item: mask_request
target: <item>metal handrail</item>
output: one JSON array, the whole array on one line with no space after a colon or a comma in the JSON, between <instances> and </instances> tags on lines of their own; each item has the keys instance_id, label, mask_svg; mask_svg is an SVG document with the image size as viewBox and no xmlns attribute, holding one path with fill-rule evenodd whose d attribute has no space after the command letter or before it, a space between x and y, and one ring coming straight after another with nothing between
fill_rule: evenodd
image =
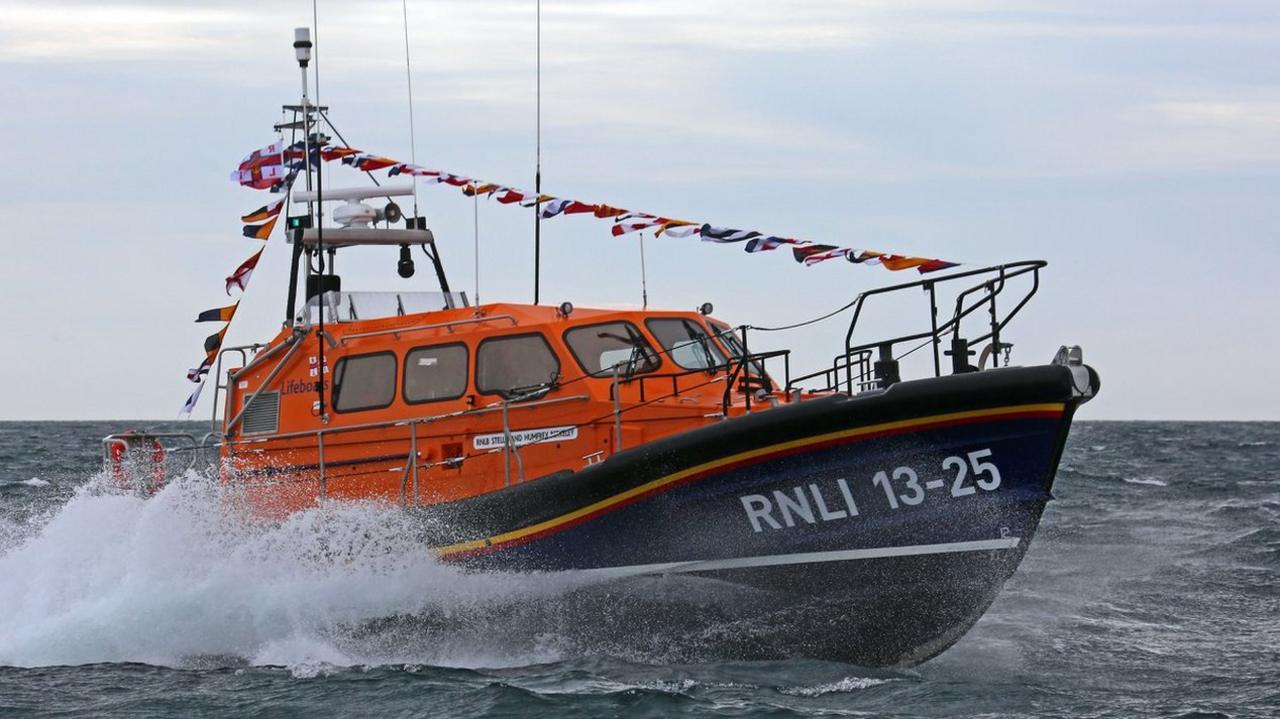
<instances>
[{"instance_id":1,"label":"metal handrail","mask_svg":"<svg viewBox=\"0 0 1280 719\"><path fill-rule=\"evenodd\" d=\"M284 343L290 345L290 348L254 392L247 397L240 411L225 425L224 433L230 433L243 417L254 401L274 380L279 373L287 364L296 351L302 346L306 333L295 331ZM320 382L324 382L323 367Z\"/></svg>"},{"instance_id":2,"label":"metal handrail","mask_svg":"<svg viewBox=\"0 0 1280 719\"><path fill-rule=\"evenodd\" d=\"M873 347L882 343L874 342L856 347L851 347L853 335L866 299L870 297L916 287L921 287L930 291L938 284L966 277L997 272L1006 280L1031 272L1038 274L1038 270L1048 265L1046 261L1038 260L1030 260L1010 263L956 273L942 277L922 280L865 291L859 294L856 301L854 314L846 335L846 346L852 349L863 349ZM981 301L961 314L959 305L956 316L935 330L894 338L893 342L909 341L913 339L919 339L936 334L944 334L956 323L975 308L981 305ZM961 295L966 295L976 288L970 288ZM980 283L977 288L987 283ZM1016 268L1015 272L1007 271Z\"/></svg>"},{"instance_id":3,"label":"metal handrail","mask_svg":"<svg viewBox=\"0 0 1280 719\"><path fill-rule=\"evenodd\" d=\"M433 415L429 415L407 419L387 420L376 422L305 430L267 435L256 435L251 438L240 438L228 440L228 444L246 444L285 439L293 439L320 434L335 434L396 426L407 426L413 424L428 424L447 419L480 414L501 410L502 402L496 402L483 407ZM511 403L512 408L521 409L558 403L591 399L589 394Z\"/></svg>"},{"instance_id":4,"label":"metal handrail","mask_svg":"<svg viewBox=\"0 0 1280 719\"><path fill-rule=\"evenodd\" d=\"M985 305L991 309L992 331L976 340L980 341L997 335L1029 301L1039 288L1039 270L1048 264L1043 260L1026 260L959 272L941 277L924 279L870 290L859 294L854 303L854 311L846 336L844 358L879 347L889 360L888 352L894 344L928 338L933 350L935 376L941 376L939 349L941 337L949 333L958 334L961 320ZM930 296L930 330L856 345L851 342L866 301L872 296L896 292L915 287L923 288ZM937 303L936 288L938 284L970 277L993 274L997 275L962 291L956 298L956 308L950 319L941 325L937 324ZM995 308L995 299L1007 287L1007 281L1029 273L1034 280L1027 292L1001 322ZM846 390L852 393L852 360L845 367ZM965 307L965 299L971 294L982 290L986 291L969 306Z\"/></svg>"},{"instance_id":5,"label":"metal handrail","mask_svg":"<svg viewBox=\"0 0 1280 719\"><path fill-rule=\"evenodd\" d=\"M344 334L339 341L344 347L348 340L377 336L402 334L433 329L451 328L457 326L480 323L489 321L508 320L515 326L519 324L517 320L513 315L496 315L423 325L350 334Z\"/></svg>"}]
</instances>

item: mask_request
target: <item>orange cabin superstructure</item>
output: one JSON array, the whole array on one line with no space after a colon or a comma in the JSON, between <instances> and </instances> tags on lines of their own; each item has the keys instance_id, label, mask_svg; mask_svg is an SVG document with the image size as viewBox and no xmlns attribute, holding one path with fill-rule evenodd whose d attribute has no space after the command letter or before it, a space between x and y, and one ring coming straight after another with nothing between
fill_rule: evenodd
<instances>
[{"instance_id":1,"label":"orange cabin superstructure","mask_svg":"<svg viewBox=\"0 0 1280 719\"><path fill-rule=\"evenodd\" d=\"M378 318L327 322L322 336L309 323L284 329L244 367L227 373L224 458L240 480L276 513L286 513L313 503L318 496L430 504L476 496L518 483L587 467L628 448L788 400L751 362L734 362L743 350L728 326L698 313L595 309L509 304L492 304Z\"/></svg>"}]
</instances>

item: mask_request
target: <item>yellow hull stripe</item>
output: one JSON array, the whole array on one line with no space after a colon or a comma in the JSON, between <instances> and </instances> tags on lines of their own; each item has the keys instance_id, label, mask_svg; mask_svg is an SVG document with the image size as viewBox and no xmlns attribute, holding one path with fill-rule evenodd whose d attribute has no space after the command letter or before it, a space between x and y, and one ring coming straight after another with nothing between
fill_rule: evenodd
<instances>
[{"instance_id":1,"label":"yellow hull stripe","mask_svg":"<svg viewBox=\"0 0 1280 719\"><path fill-rule=\"evenodd\" d=\"M804 446L923 425L1015 414L1042 412L1062 412L1065 403L1042 403L958 412L884 423L808 437L745 452L697 465L646 483L552 519L485 539L473 540L437 548L436 555L440 557L466 552L497 544L502 544L551 529L557 526L597 512L632 498L680 481L692 475L704 473L719 467Z\"/></svg>"}]
</instances>

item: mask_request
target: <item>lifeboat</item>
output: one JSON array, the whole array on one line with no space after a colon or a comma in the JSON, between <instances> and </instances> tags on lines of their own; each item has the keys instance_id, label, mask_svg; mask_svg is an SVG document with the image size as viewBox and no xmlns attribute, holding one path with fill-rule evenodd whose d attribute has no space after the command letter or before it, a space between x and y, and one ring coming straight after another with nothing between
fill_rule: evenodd
<instances>
[{"instance_id":1,"label":"lifeboat","mask_svg":"<svg viewBox=\"0 0 1280 719\"><path fill-rule=\"evenodd\" d=\"M738 600L717 605L711 622L732 637L713 646L719 655L748 660L800 656L878 666L914 665L946 649L977 621L1018 566L1037 529L1076 410L1097 393L1100 381L1077 347L1064 347L1045 364L1010 365L1009 324L1039 289L1044 261L1023 261L960 271L864 292L847 305L850 323L831 360L809 374L793 374L790 350L752 351L763 330L717 317L710 304L689 312L498 303L471 306L464 293L450 291L434 234L419 217L392 225L396 212L347 207L345 226L322 226L322 203L395 195L386 187L294 195L308 210L287 223L293 258L284 328L264 344L220 349L215 373L215 433L190 444L216 448L219 472L265 517L279 518L326 501L377 501L409 512L437 559L474 572L562 574L593 587L650 586L655 580L727 588ZM399 251L402 276L409 250L421 247L431 261L440 289L420 292L346 291L323 257L353 251ZM679 598L664 602L637 601L632 625L674 647L715 633ZM859 320L878 299L897 292L929 297L928 330L866 340ZM107 439L115 453L153 445L143 433ZM903 377L904 355L923 349L925 376Z\"/></svg>"}]
</instances>

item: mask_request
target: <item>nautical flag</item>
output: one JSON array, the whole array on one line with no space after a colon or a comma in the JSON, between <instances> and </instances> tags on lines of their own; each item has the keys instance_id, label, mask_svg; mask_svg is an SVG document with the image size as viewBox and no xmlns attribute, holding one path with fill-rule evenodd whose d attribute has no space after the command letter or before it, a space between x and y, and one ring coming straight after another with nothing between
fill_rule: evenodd
<instances>
[{"instance_id":1,"label":"nautical flag","mask_svg":"<svg viewBox=\"0 0 1280 719\"><path fill-rule=\"evenodd\" d=\"M359 154L361 151L354 148L346 147L325 147L320 150L321 158L326 161L331 161L335 159L340 159L352 155Z\"/></svg>"},{"instance_id":2,"label":"nautical flag","mask_svg":"<svg viewBox=\"0 0 1280 719\"><path fill-rule=\"evenodd\" d=\"M402 164L391 168L388 172L389 176L400 174L404 174L416 177L425 177L439 182L439 178L442 173L441 171L410 164Z\"/></svg>"},{"instance_id":3,"label":"nautical flag","mask_svg":"<svg viewBox=\"0 0 1280 719\"><path fill-rule=\"evenodd\" d=\"M761 236L760 232L752 231L745 231L727 228L713 227L708 224L704 224L701 229L701 236L704 241L723 243L734 243L753 239Z\"/></svg>"},{"instance_id":4,"label":"nautical flag","mask_svg":"<svg viewBox=\"0 0 1280 719\"><path fill-rule=\"evenodd\" d=\"M298 141L287 147L282 154L283 164L292 169L298 170L305 169L305 157L309 149L311 165L318 167L322 158L321 147L313 140L310 145L302 141Z\"/></svg>"},{"instance_id":5,"label":"nautical flag","mask_svg":"<svg viewBox=\"0 0 1280 719\"><path fill-rule=\"evenodd\" d=\"M485 183L476 185L469 185L463 188L463 193L468 196L484 195L492 193L501 188L499 185L491 183Z\"/></svg>"},{"instance_id":6,"label":"nautical flag","mask_svg":"<svg viewBox=\"0 0 1280 719\"><path fill-rule=\"evenodd\" d=\"M282 141L278 141L252 152L243 159L239 165L239 170L246 170L258 167L281 164L284 148Z\"/></svg>"},{"instance_id":7,"label":"nautical flag","mask_svg":"<svg viewBox=\"0 0 1280 719\"><path fill-rule=\"evenodd\" d=\"M551 199L543 208L540 216L544 219L549 219L561 214L575 214L595 211L595 206L586 204L575 200L561 199Z\"/></svg>"},{"instance_id":8,"label":"nautical flag","mask_svg":"<svg viewBox=\"0 0 1280 719\"><path fill-rule=\"evenodd\" d=\"M950 262L942 260L934 259L918 267L918 272L922 274L956 267L959 263Z\"/></svg>"},{"instance_id":9,"label":"nautical flag","mask_svg":"<svg viewBox=\"0 0 1280 719\"><path fill-rule=\"evenodd\" d=\"M278 220L278 216L260 225L246 225L243 229L243 235L249 238L263 240L267 240L272 232L274 225Z\"/></svg>"},{"instance_id":10,"label":"nautical flag","mask_svg":"<svg viewBox=\"0 0 1280 719\"><path fill-rule=\"evenodd\" d=\"M237 287L243 292L246 288L253 271L254 270L263 250L259 251L242 263L231 275L226 278L226 292L229 297L232 287Z\"/></svg>"},{"instance_id":11,"label":"nautical flag","mask_svg":"<svg viewBox=\"0 0 1280 719\"><path fill-rule=\"evenodd\" d=\"M269 189L287 177L285 169L282 165L277 164L258 167L237 169L231 173L230 180L239 184L256 189Z\"/></svg>"},{"instance_id":12,"label":"nautical flag","mask_svg":"<svg viewBox=\"0 0 1280 719\"><path fill-rule=\"evenodd\" d=\"M520 205L527 208L556 199L552 196L543 194L536 197L536 199L532 193L526 193L524 199L520 201Z\"/></svg>"},{"instance_id":13,"label":"nautical flag","mask_svg":"<svg viewBox=\"0 0 1280 719\"><path fill-rule=\"evenodd\" d=\"M617 218L611 230L612 235L618 236L658 225L669 220L643 213L630 213Z\"/></svg>"},{"instance_id":14,"label":"nautical flag","mask_svg":"<svg viewBox=\"0 0 1280 719\"><path fill-rule=\"evenodd\" d=\"M267 189L278 179L284 175L284 170L281 164L284 148L282 142L276 142L252 152L243 159L236 170L231 173L230 179L242 185L252 187L256 189Z\"/></svg>"},{"instance_id":15,"label":"nautical flag","mask_svg":"<svg viewBox=\"0 0 1280 719\"><path fill-rule=\"evenodd\" d=\"M341 162L363 171L372 171L402 164L398 161L390 158L363 153L357 153L341 157Z\"/></svg>"},{"instance_id":16,"label":"nautical flag","mask_svg":"<svg viewBox=\"0 0 1280 719\"><path fill-rule=\"evenodd\" d=\"M522 191L511 188L503 188L503 193L495 198L500 204L510 204L524 200L528 194Z\"/></svg>"},{"instance_id":17,"label":"nautical flag","mask_svg":"<svg viewBox=\"0 0 1280 719\"><path fill-rule=\"evenodd\" d=\"M749 240L744 249L749 253L754 253L773 250L785 244L799 244L799 241L792 239L773 236L759 237Z\"/></svg>"},{"instance_id":18,"label":"nautical flag","mask_svg":"<svg viewBox=\"0 0 1280 719\"><path fill-rule=\"evenodd\" d=\"M952 262L817 244L785 237L766 236L761 233L676 220L601 204L594 205L497 185L372 154L348 147L317 145L319 158L324 161L340 160L345 164L367 171L389 168L389 175L406 174L461 188L467 196L488 195L502 204L519 204L523 207L537 207L539 219L548 219L564 214L591 213L597 218L614 220L610 234L617 236L655 227L655 234L682 238L700 235L704 241L720 243L745 243L744 249L750 253L770 251L791 244L796 260L810 266L839 256L858 264L882 264L893 271L916 267L921 274L957 266ZM296 144L285 149L280 142L251 153L231 178L245 185L275 192L288 186L297 172L286 173L284 162L303 157ZM232 285L242 288L253 268L243 266L228 281L228 294ZM265 222L279 214L262 215L275 204L243 218L245 222ZM246 235L263 239L258 230L269 232L269 224L261 228L245 228Z\"/></svg>"},{"instance_id":19,"label":"nautical flag","mask_svg":"<svg viewBox=\"0 0 1280 719\"><path fill-rule=\"evenodd\" d=\"M297 177L298 171L290 171L285 177L279 180L269 188L269 192L273 194L288 190Z\"/></svg>"},{"instance_id":20,"label":"nautical flag","mask_svg":"<svg viewBox=\"0 0 1280 719\"><path fill-rule=\"evenodd\" d=\"M701 232L702 226L693 222L678 220L668 220L661 223L655 233L655 237L660 236L665 232L668 236L678 238L686 238Z\"/></svg>"},{"instance_id":21,"label":"nautical flag","mask_svg":"<svg viewBox=\"0 0 1280 719\"><path fill-rule=\"evenodd\" d=\"M928 258L909 257L889 254L881 257L881 263L885 268L893 271L897 271L921 266L929 262Z\"/></svg>"},{"instance_id":22,"label":"nautical flag","mask_svg":"<svg viewBox=\"0 0 1280 719\"><path fill-rule=\"evenodd\" d=\"M218 332L207 337L204 343L204 348L207 353L214 353L219 349L229 325Z\"/></svg>"},{"instance_id":23,"label":"nautical flag","mask_svg":"<svg viewBox=\"0 0 1280 719\"><path fill-rule=\"evenodd\" d=\"M192 382L200 382L204 376L209 372L212 365L212 354L209 354L197 368L189 369L187 373L187 379Z\"/></svg>"},{"instance_id":24,"label":"nautical flag","mask_svg":"<svg viewBox=\"0 0 1280 719\"><path fill-rule=\"evenodd\" d=\"M204 385L204 381L201 381L184 403L179 414L179 418L181 418L189 416L197 404Z\"/></svg>"},{"instance_id":25,"label":"nautical flag","mask_svg":"<svg viewBox=\"0 0 1280 719\"><path fill-rule=\"evenodd\" d=\"M286 198L281 198L241 217L243 223L248 223L261 222L278 215L282 208Z\"/></svg>"},{"instance_id":26,"label":"nautical flag","mask_svg":"<svg viewBox=\"0 0 1280 719\"><path fill-rule=\"evenodd\" d=\"M812 244L793 247L793 253L797 262L801 262L807 265L812 265L835 257L846 256L849 251L847 248L841 248L831 245Z\"/></svg>"},{"instance_id":27,"label":"nautical flag","mask_svg":"<svg viewBox=\"0 0 1280 719\"><path fill-rule=\"evenodd\" d=\"M630 212L624 209L610 206L606 204L599 204L594 206L594 216L600 219L623 216Z\"/></svg>"},{"instance_id":28,"label":"nautical flag","mask_svg":"<svg viewBox=\"0 0 1280 719\"><path fill-rule=\"evenodd\" d=\"M880 264L880 259L883 255L883 253L867 250L850 250L846 255L847 260L852 263L866 264L870 266Z\"/></svg>"},{"instance_id":29,"label":"nautical flag","mask_svg":"<svg viewBox=\"0 0 1280 719\"><path fill-rule=\"evenodd\" d=\"M234 315L238 306L238 302L229 306L207 310L200 313L194 322L206 322L215 321L230 322Z\"/></svg>"}]
</instances>

